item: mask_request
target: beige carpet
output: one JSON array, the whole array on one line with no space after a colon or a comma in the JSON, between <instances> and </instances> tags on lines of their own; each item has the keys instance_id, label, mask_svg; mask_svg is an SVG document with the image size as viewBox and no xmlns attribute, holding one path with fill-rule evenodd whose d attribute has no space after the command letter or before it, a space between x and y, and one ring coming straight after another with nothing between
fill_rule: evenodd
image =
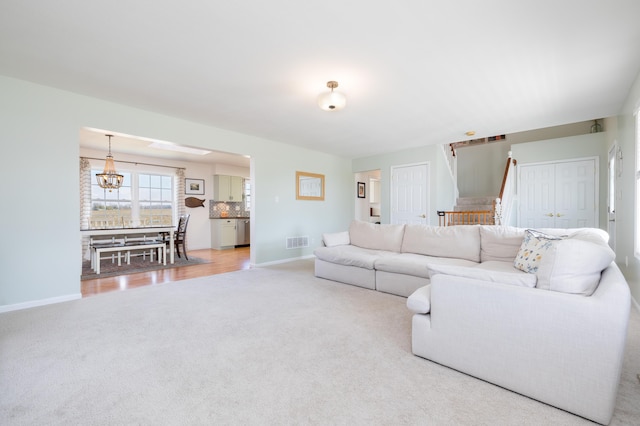
<instances>
[{"instance_id":1,"label":"beige carpet","mask_svg":"<svg viewBox=\"0 0 640 426\"><path fill-rule=\"evenodd\" d=\"M410 347L410 314L403 298L312 277L313 261L300 261L278 266L243 271L125 291L0 315L0 425L228 425L242 424L435 425L584 425L589 421L412 355ZM613 425L640 424L640 387L636 374L640 373L640 317L634 311L624 371Z\"/></svg>"}]
</instances>

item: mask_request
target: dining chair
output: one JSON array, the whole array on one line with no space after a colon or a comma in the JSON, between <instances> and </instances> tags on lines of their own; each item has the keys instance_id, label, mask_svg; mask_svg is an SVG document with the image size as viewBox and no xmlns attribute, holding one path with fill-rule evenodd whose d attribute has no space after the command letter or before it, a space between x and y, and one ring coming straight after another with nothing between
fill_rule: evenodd
<instances>
[{"instance_id":1,"label":"dining chair","mask_svg":"<svg viewBox=\"0 0 640 426\"><path fill-rule=\"evenodd\" d=\"M188 222L189 222L190 214L184 214L179 217L178 224L174 233L174 244L177 256L181 258L181 251L180 247L182 247L182 251L186 260L189 260L187 255L186 244L186 234ZM170 235L166 232L161 232L161 238L169 248L170 242Z\"/></svg>"}]
</instances>

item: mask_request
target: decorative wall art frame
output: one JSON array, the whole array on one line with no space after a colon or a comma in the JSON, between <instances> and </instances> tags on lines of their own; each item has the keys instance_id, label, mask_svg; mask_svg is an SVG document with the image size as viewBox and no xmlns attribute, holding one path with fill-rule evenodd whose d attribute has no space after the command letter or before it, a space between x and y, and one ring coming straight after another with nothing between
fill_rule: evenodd
<instances>
[{"instance_id":1,"label":"decorative wall art frame","mask_svg":"<svg viewBox=\"0 0 640 426\"><path fill-rule=\"evenodd\" d=\"M323 201L325 196L325 177L323 174L319 174L296 171L296 200L312 200Z\"/></svg>"},{"instance_id":2,"label":"decorative wall art frame","mask_svg":"<svg viewBox=\"0 0 640 426\"><path fill-rule=\"evenodd\" d=\"M357 197L360 198L366 198L366 184L363 182L358 182L357 185Z\"/></svg>"},{"instance_id":3,"label":"decorative wall art frame","mask_svg":"<svg viewBox=\"0 0 640 426\"><path fill-rule=\"evenodd\" d=\"M195 179L185 178L185 194L198 195L205 195L204 183L204 179Z\"/></svg>"}]
</instances>

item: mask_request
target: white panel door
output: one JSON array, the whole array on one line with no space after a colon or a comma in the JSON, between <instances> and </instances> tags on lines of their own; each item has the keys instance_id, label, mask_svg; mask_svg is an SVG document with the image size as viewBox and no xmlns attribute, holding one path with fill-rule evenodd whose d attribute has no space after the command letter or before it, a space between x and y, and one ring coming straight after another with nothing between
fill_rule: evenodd
<instances>
[{"instance_id":1,"label":"white panel door","mask_svg":"<svg viewBox=\"0 0 640 426\"><path fill-rule=\"evenodd\" d=\"M549 228L554 227L555 221L554 204L555 190L555 165L538 165L536 166L522 166L519 168L520 174L520 212L519 223L521 227L530 228Z\"/></svg>"},{"instance_id":2,"label":"white panel door","mask_svg":"<svg viewBox=\"0 0 640 426\"><path fill-rule=\"evenodd\" d=\"M391 172L391 224L425 224L429 223L428 212L428 174L429 168L428 164L420 164L416 165L392 167Z\"/></svg>"},{"instance_id":3,"label":"white panel door","mask_svg":"<svg viewBox=\"0 0 640 426\"><path fill-rule=\"evenodd\" d=\"M596 214L595 185L595 160L585 160L560 163L556 165L556 192L555 213L556 219L555 228L597 227L595 219Z\"/></svg>"},{"instance_id":4,"label":"white panel door","mask_svg":"<svg viewBox=\"0 0 640 426\"><path fill-rule=\"evenodd\" d=\"M531 228L539 228L543 227L556 228L597 227L597 166L596 159L581 160L535 165L521 165L519 172L519 189L520 203L518 224L522 227Z\"/></svg>"}]
</instances>

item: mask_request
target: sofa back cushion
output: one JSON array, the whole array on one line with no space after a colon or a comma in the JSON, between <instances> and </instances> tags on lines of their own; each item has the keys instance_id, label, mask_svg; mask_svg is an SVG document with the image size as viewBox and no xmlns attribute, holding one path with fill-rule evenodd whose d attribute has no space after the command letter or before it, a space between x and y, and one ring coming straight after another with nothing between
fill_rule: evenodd
<instances>
[{"instance_id":1,"label":"sofa back cushion","mask_svg":"<svg viewBox=\"0 0 640 426\"><path fill-rule=\"evenodd\" d=\"M349 236L351 245L369 249L396 252L400 252L405 229L405 225L401 224L376 224L360 221L353 221L350 226L349 231Z\"/></svg>"},{"instance_id":2,"label":"sofa back cushion","mask_svg":"<svg viewBox=\"0 0 640 426\"><path fill-rule=\"evenodd\" d=\"M521 246L524 236L525 229L507 226L489 225L481 225L480 228L481 252L480 251L481 262L494 261L513 262Z\"/></svg>"},{"instance_id":3,"label":"sofa back cushion","mask_svg":"<svg viewBox=\"0 0 640 426\"><path fill-rule=\"evenodd\" d=\"M480 262L480 240L479 227L475 225L441 226L433 226L412 224L406 226L401 249L403 253L413 253L437 257L456 258L464 259L476 262Z\"/></svg>"},{"instance_id":4,"label":"sofa back cushion","mask_svg":"<svg viewBox=\"0 0 640 426\"><path fill-rule=\"evenodd\" d=\"M514 262L514 267L537 275L537 288L567 293L589 296L594 292L600 282L601 272L615 259L615 254L607 244L605 239L597 232L585 230L574 232L567 236L555 236L532 230L527 230L519 252Z\"/></svg>"}]
</instances>

